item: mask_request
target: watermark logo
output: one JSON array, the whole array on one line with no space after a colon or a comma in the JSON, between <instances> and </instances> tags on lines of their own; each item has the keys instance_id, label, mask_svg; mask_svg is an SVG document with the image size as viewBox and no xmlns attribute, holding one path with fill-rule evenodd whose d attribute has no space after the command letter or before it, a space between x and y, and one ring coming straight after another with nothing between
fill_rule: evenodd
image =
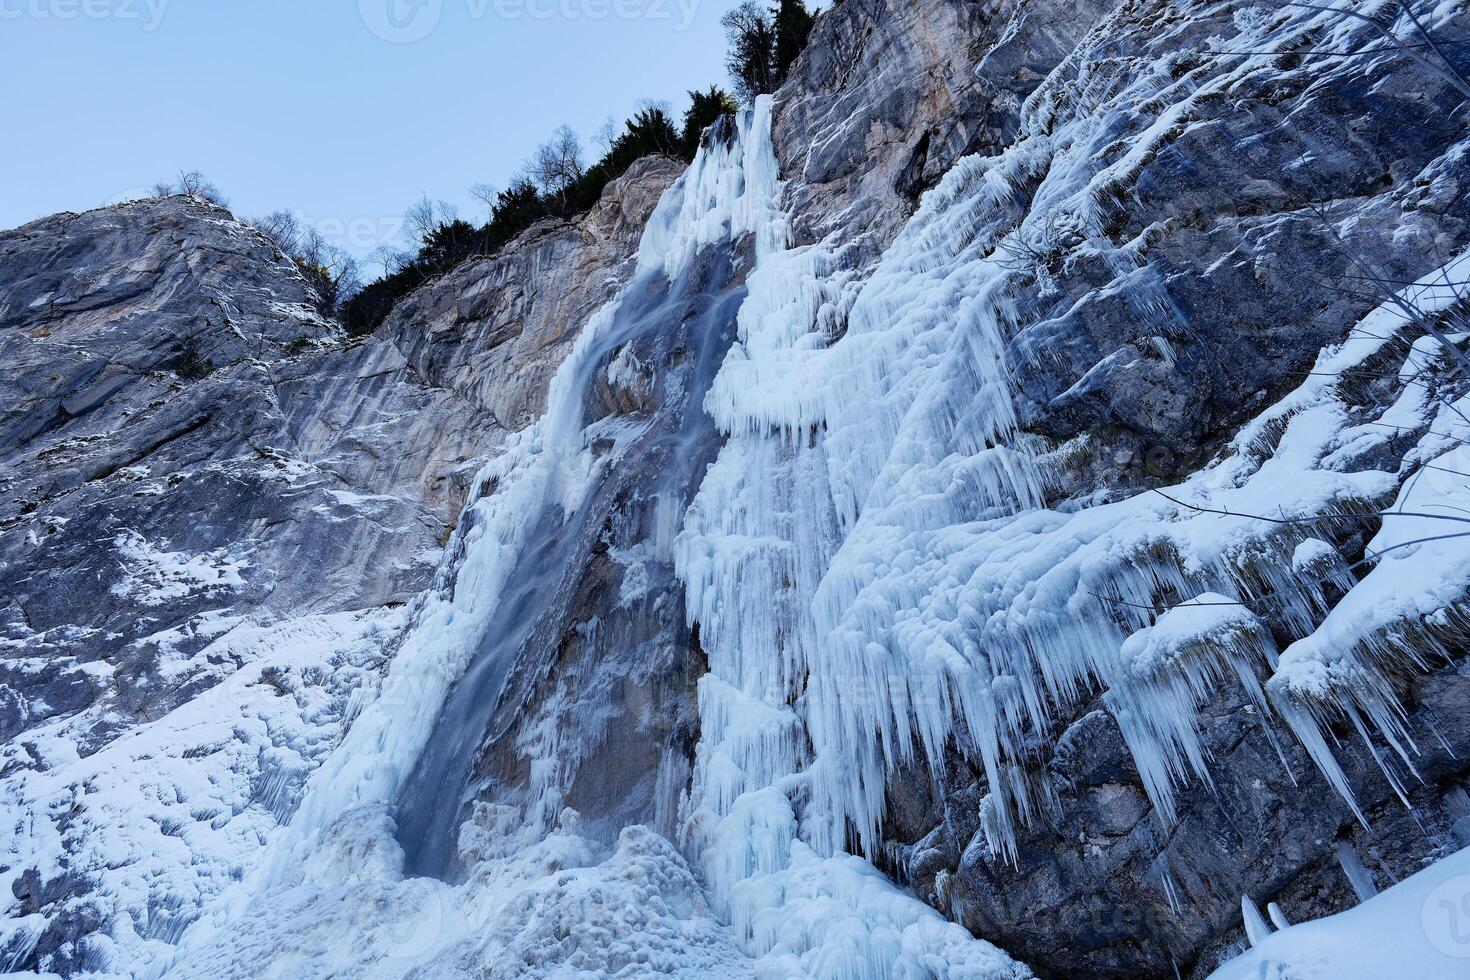
<instances>
[{"instance_id":1,"label":"watermark logo","mask_svg":"<svg viewBox=\"0 0 1470 980\"><path fill-rule=\"evenodd\" d=\"M1470 875L1461 875L1443 882L1429 894L1421 910L1421 923L1426 937L1436 950L1449 958L1470 960Z\"/></svg>"},{"instance_id":2,"label":"watermark logo","mask_svg":"<svg viewBox=\"0 0 1470 980\"><path fill-rule=\"evenodd\" d=\"M399 910L387 927L385 935L380 939L380 953L385 959L402 962L421 963L433 957L461 925L452 890L438 881L422 879L406 883L407 907Z\"/></svg>"},{"instance_id":3,"label":"watermark logo","mask_svg":"<svg viewBox=\"0 0 1470 980\"><path fill-rule=\"evenodd\" d=\"M144 187L134 187L120 192L98 203L97 207L103 208L145 200L154 196L153 189Z\"/></svg>"},{"instance_id":4,"label":"watermark logo","mask_svg":"<svg viewBox=\"0 0 1470 980\"><path fill-rule=\"evenodd\" d=\"M302 227L313 231L325 242L345 249L354 254L365 255L384 247L404 247L407 243L406 223L403 215L358 216L346 218L331 216L321 216L302 211L294 213Z\"/></svg>"},{"instance_id":5,"label":"watermark logo","mask_svg":"<svg viewBox=\"0 0 1470 980\"><path fill-rule=\"evenodd\" d=\"M443 11L443 0L359 0L359 8L364 23L373 34L390 43L407 44L422 40L430 35L439 24Z\"/></svg>"},{"instance_id":6,"label":"watermark logo","mask_svg":"<svg viewBox=\"0 0 1470 980\"><path fill-rule=\"evenodd\" d=\"M139 24L145 32L152 32L160 27L170 0L0 0L0 20L7 21L27 20L68 22L77 20L129 22Z\"/></svg>"},{"instance_id":7,"label":"watermark logo","mask_svg":"<svg viewBox=\"0 0 1470 980\"><path fill-rule=\"evenodd\" d=\"M487 20L508 21L578 21L639 20L666 23L678 32L685 32L693 25L701 0L463 0L465 17L474 22ZM390 43L407 44L427 38L441 23L444 13L444 0L359 0L360 11L365 24L373 34Z\"/></svg>"}]
</instances>

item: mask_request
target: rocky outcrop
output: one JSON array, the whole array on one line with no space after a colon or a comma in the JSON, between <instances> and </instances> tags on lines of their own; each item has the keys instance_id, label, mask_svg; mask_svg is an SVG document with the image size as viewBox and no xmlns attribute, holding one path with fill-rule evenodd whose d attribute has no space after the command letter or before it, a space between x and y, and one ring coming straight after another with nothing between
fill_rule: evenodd
<instances>
[{"instance_id":1,"label":"rocky outcrop","mask_svg":"<svg viewBox=\"0 0 1470 980\"><path fill-rule=\"evenodd\" d=\"M598 206L576 222L548 220L536 225L493 260L468 262L427 287L410 295L395 309L380 331L404 353L415 373L433 386L449 390L510 431L519 431L544 413L548 383L588 316L610 299L628 276L627 261L634 255L644 226L664 189L681 173L683 165L668 157L648 157L636 162L624 177L610 185Z\"/></svg>"},{"instance_id":2,"label":"rocky outcrop","mask_svg":"<svg viewBox=\"0 0 1470 980\"><path fill-rule=\"evenodd\" d=\"M1267 727L1254 707L1237 699L1219 699L1203 713L1213 785L1195 784L1181 797L1179 821L1166 826L1157 819L1117 725L1101 704L1070 725L1043 762L1060 790L1041 821L1023 837L1015 864L988 851L979 827L985 785L958 754L943 786L934 787L927 773L900 772L891 788L889 868L930 903L1053 977L1204 975L1241 950L1241 897L1278 904L1290 922L1310 922L1359 903L1346 865L1360 860L1380 890L1419 871L1427 862L1470 845L1462 797L1470 778L1470 733L1462 722L1470 678L1463 665L1422 680L1410 697L1418 776L1405 807L1368 750L1345 741L1344 762L1368 821L1362 824L1284 729Z\"/></svg>"},{"instance_id":3,"label":"rocky outcrop","mask_svg":"<svg viewBox=\"0 0 1470 980\"><path fill-rule=\"evenodd\" d=\"M472 261L419 291L376 336L351 344L311 310L309 290L291 263L260 235L208 202L179 196L46 219L0 236L0 596L0 726L6 794L14 807L41 815L54 795L96 782L86 774L124 744L155 740L225 686L250 676L280 696L267 714L276 749L236 729L240 744L162 763L244 784L244 797L226 799L238 827L264 812L287 816L306 773L294 762L283 777L271 752L301 753L308 770L339 734L350 702L372 685L392 635L393 610L426 589L481 463L539 412L546 383L580 325L628 275L642 224L681 164L660 158L641 162L585 218L538 226L491 259ZM86 961L88 939L120 912L153 917L207 884L207 855L150 856L148 850L216 813L177 802L182 815L141 820L132 855L106 868L67 825L128 836L101 798L28 833L34 843L0 859L0 878L19 903L18 914L45 924L16 963L66 970ZM100 885L99 874L166 883L130 900L128 888ZM275 663L302 631L315 636L310 655Z\"/></svg>"},{"instance_id":4,"label":"rocky outcrop","mask_svg":"<svg viewBox=\"0 0 1470 980\"><path fill-rule=\"evenodd\" d=\"M1000 152L1021 133L1023 100L1065 59L1113 4L1112 0L1086 0L1066 4L1012 0L902 4L881 0L845 0L820 19L812 42L779 94L774 141L800 235L813 239L833 236L853 244L865 243L867 260L887 245L912 213L920 197L964 155Z\"/></svg>"}]
</instances>

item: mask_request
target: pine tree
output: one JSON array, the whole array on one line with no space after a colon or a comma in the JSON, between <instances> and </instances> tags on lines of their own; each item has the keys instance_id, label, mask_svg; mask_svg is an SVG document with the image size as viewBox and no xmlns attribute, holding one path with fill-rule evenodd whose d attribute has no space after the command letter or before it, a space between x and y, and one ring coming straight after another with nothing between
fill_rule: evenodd
<instances>
[{"instance_id":1,"label":"pine tree","mask_svg":"<svg viewBox=\"0 0 1470 980\"><path fill-rule=\"evenodd\" d=\"M724 15L722 21L730 46L727 58L727 67L739 98L747 103L774 90L776 83L775 49L776 43L775 28L771 14L753 0L745 1Z\"/></svg>"},{"instance_id":2,"label":"pine tree","mask_svg":"<svg viewBox=\"0 0 1470 980\"><path fill-rule=\"evenodd\" d=\"M738 110L738 104L730 94L713 85L706 91L693 91L689 93L691 104L684 116L681 142L685 157L691 160L697 151L704 130L721 118Z\"/></svg>"},{"instance_id":3,"label":"pine tree","mask_svg":"<svg viewBox=\"0 0 1470 980\"><path fill-rule=\"evenodd\" d=\"M779 85L784 82L792 66L806 47L816 19L802 0L780 0L774 19L775 49L775 84Z\"/></svg>"}]
</instances>

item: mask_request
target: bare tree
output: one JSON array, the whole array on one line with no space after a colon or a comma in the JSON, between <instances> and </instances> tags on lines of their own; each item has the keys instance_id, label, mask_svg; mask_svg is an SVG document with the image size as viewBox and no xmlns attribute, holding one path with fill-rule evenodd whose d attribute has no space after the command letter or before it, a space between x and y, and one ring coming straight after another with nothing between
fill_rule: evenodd
<instances>
[{"instance_id":1,"label":"bare tree","mask_svg":"<svg viewBox=\"0 0 1470 980\"><path fill-rule=\"evenodd\" d=\"M405 214L405 223L416 241L421 242L425 241L437 225L435 204L427 195L423 195L419 200L409 207Z\"/></svg>"},{"instance_id":2,"label":"bare tree","mask_svg":"<svg viewBox=\"0 0 1470 980\"><path fill-rule=\"evenodd\" d=\"M567 192L584 176L585 168L580 139L569 126L561 125L553 134L550 140L539 145L524 167L526 175L542 194L551 197L557 197L564 202Z\"/></svg>"},{"instance_id":3,"label":"bare tree","mask_svg":"<svg viewBox=\"0 0 1470 980\"><path fill-rule=\"evenodd\" d=\"M384 244L373 250L368 257L368 261L382 266L385 275L392 276L401 272L412 263L414 257L412 253L407 250Z\"/></svg>"},{"instance_id":4,"label":"bare tree","mask_svg":"<svg viewBox=\"0 0 1470 980\"><path fill-rule=\"evenodd\" d=\"M620 136L622 129L613 116L608 116L599 128L594 136L594 143L601 155L605 157L610 152Z\"/></svg>"},{"instance_id":5,"label":"bare tree","mask_svg":"<svg viewBox=\"0 0 1470 980\"><path fill-rule=\"evenodd\" d=\"M470 189L470 194L484 206L488 214L493 215L500 192L497 186L484 182L473 185Z\"/></svg>"},{"instance_id":6,"label":"bare tree","mask_svg":"<svg viewBox=\"0 0 1470 980\"><path fill-rule=\"evenodd\" d=\"M195 197L209 202L221 207L228 207L228 201L216 186L209 181L198 171L187 171L180 173L177 179L171 182L159 182L154 185L153 192L155 197L165 197L181 195Z\"/></svg>"},{"instance_id":7,"label":"bare tree","mask_svg":"<svg viewBox=\"0 0 1470 980\"><path fill-rule=\"evenodd\" d=\"M458 209L451 203L444 201L435 201L424 195L405 212L405 224L412 236L413 242L420 248L427 244L441 227L451 224L458 219Z\"/></svg>"},{"instance_id":8,"label":"bare tree","mask_svg":"<svg viewBox=\"0 0 1470 980\"><path fill-rule=\"evenodd\" d=\"M291 211L279 210L263 217L247 219L247 223L260 232L284 253L293 256L298 253L300 246L301 230L299 221Z\"/></svg>"},{"instance_id":9,"label":"bare tree","mask_svg":"<svg viewBox=\"0 0 1470 980\"><path fill-rule=\"evenodd\" d=\"M315 308L324 316L331 317L362 287L358 262L342 249L327 242L316 228L304 226L291 211L279 210L264 217L251 219L247 222L273 243L285 255L291 259L316 296Z\"/></svg>"}]
</instances>

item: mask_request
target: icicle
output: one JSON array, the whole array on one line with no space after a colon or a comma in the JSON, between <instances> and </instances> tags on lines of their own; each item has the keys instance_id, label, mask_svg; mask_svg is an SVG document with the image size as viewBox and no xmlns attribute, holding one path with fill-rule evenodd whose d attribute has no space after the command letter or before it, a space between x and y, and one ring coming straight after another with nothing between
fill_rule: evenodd
<instances>
[{"instance_id":1,"label":"icicle","mask_svg":"<svg viewBox=\"0 0 1470 980\"><path fill-rule=\"evenodd\" d=\"M1241 902L1244 928L1249 942L1253 948L1261 945L1271 934L1271 928L1262 917L1259 909L1255 902L1248 896L1243 896Z\"/></svg>"},{"instance_id":2,"label":"icicle","mask_svg":"<svg viewBox=\"0 0 1470 980\"><path fill-rule=\"evenodd\" d=\"M1365 902L1377 895L1378 890L1371 874L1363 863L1355 847L1347 839L1340 839L1337 843L1335 850L1338 863L1352 887L1360 902Z\"/></svg>"},{"instance_id":3,"label":"icicle","mask_svg":"<svg viewBox=\"0 0 1470 980\"><path fill-rule=\"evenodd\" d=\"M1161 882L1166 900L1171 910L1177 917L1181 912L1181 905L1175 880L1171 872L1165 866L1160 873Z\"/></svg>"},{"instance_id":4,"label":"icicle","mask_svg":"<svg viewBox=\"0 0 1470 980\"><path fill-rule=\"evenodd\" d=\"M1267 906L1267 913L1271 922L1278 931L1290 928L1291 924L1281 908L1276 902L1270 902Z\"/></svg>"}]
</instances>

